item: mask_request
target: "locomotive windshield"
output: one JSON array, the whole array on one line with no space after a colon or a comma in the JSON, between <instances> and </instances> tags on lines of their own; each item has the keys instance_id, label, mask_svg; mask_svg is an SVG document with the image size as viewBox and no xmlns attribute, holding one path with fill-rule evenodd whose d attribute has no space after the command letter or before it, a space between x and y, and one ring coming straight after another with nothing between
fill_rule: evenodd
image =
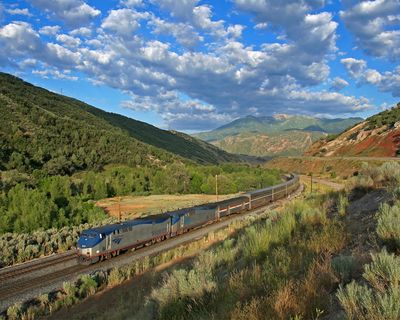
<instances>
[{"instance_id":1,"label":"locomotive windshield","mask_svg":"<svg viewBox=\"0 0 400 320\"><path fill-rule=\"evenodd\" d=\"M98 234L92 233L83 233L82 232L81 237L88 238L93 238L91 239L96 238L98 237Z\"/></svg>"}]
</instances>

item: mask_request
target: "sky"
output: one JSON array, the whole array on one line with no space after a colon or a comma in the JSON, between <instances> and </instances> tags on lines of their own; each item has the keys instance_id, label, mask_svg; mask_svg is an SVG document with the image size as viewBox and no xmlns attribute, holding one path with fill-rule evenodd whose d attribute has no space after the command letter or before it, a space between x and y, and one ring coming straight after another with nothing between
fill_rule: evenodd
<instances>
[{"instance_id":1,"label":"sky","mask_svg":"<svg viewBox=\"0 0 400 320\"><path fill-rule=\"evenodd\" d=\"M0 71L11 73L34 84L65 95L74 97L105 110L122 114L163 128L190 132L207 131L246 115L263 116L283 113L331 117L368 116L395 105L400 99L400 0L351 1L307 0L226 0L210 1L188 0L114 0L100 1L78 0L0 1Z\"/></svg>"}]
</instances>

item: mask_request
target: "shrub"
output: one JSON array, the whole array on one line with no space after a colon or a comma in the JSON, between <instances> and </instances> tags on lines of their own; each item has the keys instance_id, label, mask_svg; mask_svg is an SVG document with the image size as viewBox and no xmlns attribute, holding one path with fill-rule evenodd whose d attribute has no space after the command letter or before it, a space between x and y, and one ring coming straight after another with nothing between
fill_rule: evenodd
<instances>
[{"instance_id":1,"label":"shrub","mask_svg":"<svg viewBox=\"0 0 400 320\"><path fill-rule=\"evenodd\" d=\"M7 310L7 317L11 320L16 320L20 318L22 311L22 304L20 303L15 303L14 305L10 306Z\"/></svg>"},{"instance_id":2,"label":"shrub","mask_svg":"<svg viewBox=\"0 0 400 320\"><path fill-rule=\"evenodd\" d=\"M324 224L326 221L326 215L324 211L319 208L314 208L308 207L310 208L306 208L301 212L300 217L301 223L304 225L309 225Z\"/></svg>"},{"instance_id":3,"label":"shrub","mask_svg":"<svg viewBox=\"0 0 400 320\"><path fill-rule=\"evenodd\" d=\"M39 302L41 307L44 308L48 306L49 302L49 295L47 294L43 294L39 296L38 299Z\"/></svg>"},{"instance_id":4,"label":"shrub","mask_svg":"<svg viewBox=\"0 0 400 320\"><path fill-rule=\"evenodd\" d=\"M355 178L354 183L354 187L358 188L367 189L374 187L375 183L376 182L381 180L380 173L377 167L372 167L371 165L370 167L368 163L363 163L358 175Z\"/></svg>"},{"instance_id":5,"label":"shrub","mask_svg":"<svg viewBox=\"0 0 400 320\"><path fill-rule=\"evenodd\" d=\"M74 283L68 282L64 282L63 285L63 290L65 294L65 297L63 297L63 300L66 306L69 306L73 304L77 301L77 297L76 295L78 290Z\"/></svg>"},{"instance_id":6,"label":"shrub","mask_svg":"<svg viewBox=\"0 0 400 320\"><path fill-rule=\"evenodd\" d=\"M389 161L391 162L386 162L381 166L379 168L379 172L384 182L390 185L398 185L400 181L400 165L399 163L394 161Z\"/></svg>"},{"instance_id":7,"label":"shrub","mask_svg":"<svg viewBox=\"0 0 400 320\"><path fill-rule=\"evenodd\" d=\"M274 222L267 220L263 223L252 226L245 229L245 233L238 239L238 245L242 250L243 256L247 258L254 258L259 256L268 251L271 244L280 242L289 238L295 226L296 222L294 216L288 212L282 214L280 219Z\"/></svg>"},{"instance_id":8,"label":"shrub","mask_svg":"<svg viewBox=\"0 0 400 320\"><path fill-rule=\"evenodd\" d=\"M373 301L372 290L365 286L358 285L355 281L353 281L344 288L340 286L336 295L347 316L348 319L355 320L367 320L369 315L375 314L374 309L374 305Z\"/></svg>"},{"instance_id":9,"label":"shrub","mask_svg":"<svg viewBox=\"0 0 400 320\"><path fill-rule=\"evenodd\" d=\"M80 279L79 293L80 297L84 297L83 298L94 294L95 293L98 286L98 284L95 279L94 279L89 275L83 275Z\"/></svg>"},{"instance_id":10,"label":"shrub","mask_svg":"<svg viewBox=\"0 0 400 320\"><path fill-rule=\"evenodd\" d=\"M349 204L349 202L346 194L340 193L338 197L337 205L337 209L340 216L345 216L347 208L347 207Z\"/></svg>"},{"instance_id":11,"label":"shrub","mask_svg":"<svg viewBox=\"0 0 400 320\"><path fill-rule=\"evenodd\" d=\"M397 205L391 206L387 204L384 204L380 206L377 216L377 224L376 231L378 235L381 239L389 244L394 246L400 249L400 207Z\"/></svg>"},{"instance_id":12,"label":"shrub","mask_svg":"<svg viewBox=\"0 0 400 320\"><path fill-rule=\"evenodd\" d=\"M125 280L128 279L127 272L126 274L125 269L119 268L113 268L109 274L107 283L110 287L111 286L117 285L121 283Z\"/></svg>"},{"instance_id":13,"label":"shrub","mask_svg":"<svg viewBox=\"0 0 400 320\"><path fill-rule=\"evenodd\" d=\"M180 269L165 275L161 287L154 290L151 294L151 299L156 302L160 309L159 308L160 317L162 318L179 317L187 313L185 312L196 308L201 309L201 300L204 294L211 293L216 287L216 283L212 276L212 273L210 269L206 273L195 269L188 270Z\"/></svg>"},{"instance_id":14,"label":"shrub","mask_svg":"<svg viewBox=\"0 0 400 320\"><path fill-rule=\"evenodd\" d=\"M37 317L40 313L38 308L34 306L31 306L27 308L26 312L21 315L21 320L33 320L37 318Z\"/></svg>"},{"instance_id":15,"label":"shrub","mask_svg":"<svg viewBox=\"0 0 400 320\"><path fill-rule=\"evenodd\" d=\"M340 287L337 293L337 297L345 312L349 319L363 319L367 320L371 319L382 320L393 320L400 319L400 305L398 302L400 298L400 258L388 253L384 250L380 253L376 254L372 254L372 262L365 266L365 271L363 276L368 282L371 288L365 285L360 285L353 281L344 288Z\"/></svg>"},{"instance_id":16,"label":"shrub","mask_svg":"<svg viewBox=\"0 0 400 320\"><path fill-rule=\"evenodd\" d=\"M377 254L371 254L372 262L365 266L365 271L363 277L378 291L383 293L390 287L399 287L400 283L400 258L388 253L385 249L381 253Z\"/></svg>"},{"instance_id":17,"label":"shrub","mask_svg":"<svg viewBox=\"0 0 400 320\"><path fill-rule=\"evenodd\" d=\"M342 255L335 257L332 260L332 267L334 270L336 274L341 281L341 282L346 283L350 281L350 279L354 276L356 269L357 271L357 266L356 261L353 256L349 256Z\"/></svg>"}]
</instances>

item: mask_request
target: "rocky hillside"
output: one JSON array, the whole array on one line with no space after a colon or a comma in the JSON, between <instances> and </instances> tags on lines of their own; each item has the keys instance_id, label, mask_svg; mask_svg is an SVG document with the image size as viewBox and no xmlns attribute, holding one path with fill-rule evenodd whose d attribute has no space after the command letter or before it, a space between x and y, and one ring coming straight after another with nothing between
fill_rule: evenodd
<instances>
[{"instance_id":1,"label":"rocky hillside","mask_svg":"<svg viewBox=\"0 0 400 320\"><path fill-rule=\"evenodd\" d=\"M72 98L62 96L32 85L20 79L5 73L0 73L0 170L15 170L19 172L31 173L35 171L42 171L46 174L69 174L81 170L96 170L107 164L149 165L157 163L191 160L201 163L215 163L237 161L238 157L221 150L212 145L184 134L162 130L148 124L116 114L106 112Z\"/></svg>"},{"instance_id":2,"label":"rocky hillside","mask_svg":"<svg viewBox=\"0 0 400 320\"><path fill-rule=\"evenodd\" d=\"M291 115L279 114L272 117L260 117L248 116L244 118L238 119L228 124L209 132L206 132L195 135L197 137L211 143L220 148L231 153L252 155L255 156L289 156L300 155L311 146L313 142L332 133L340 132L363 120L360 118L338 119L322 119L306 116Z\"/></svg>"},{"instance_id":3,"label":"rocky hillside","mask_svg":"<svg viewBox=\"0 0 400 320\"><path fill-rule=\"evenodd\" d=\"M371 117L347 130L337 136L329 136L316 142L306 151L305 155L318 156L357 156L380 157L397 157L400 153L400 102L396 106L389 110L384 111Z\"/></svg>"}]
</instances>

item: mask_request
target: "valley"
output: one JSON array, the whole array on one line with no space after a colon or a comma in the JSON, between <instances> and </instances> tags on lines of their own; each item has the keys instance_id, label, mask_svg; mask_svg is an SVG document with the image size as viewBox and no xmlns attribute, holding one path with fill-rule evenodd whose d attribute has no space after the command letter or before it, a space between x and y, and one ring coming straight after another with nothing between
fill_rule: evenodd
<instances>
[{"instance_id":1,"label":"valley","mask_svg":"<svg viewBox=\"0 0 400 320\"><path fill-rule=\"evenodd\" d=\"M235 0L223 1L195 0L20 0L0 2L0 320L389 320L400 319L400 0L318 1Z\"/></svg>"},{"instance_id":2,"label":"valley","mask_svg":"<svg viewBox=\"0 0 400 320\"><path fill-rule=\"evenodd\" d=\"M371 314L371 310L358 310L358 305L348 306L348 300L353 299L349 279L356 281L353 285L363 289L361 277L382 254L396 260L397 230L388 231L390 219L398 219L389 210L396 210L399 169L396 137L398 109L394 108L357 123L358 118L325 120L308 117L280 115L258 119L247 117L216 131L222 138L213 146L183 133L161 130L125 117L105 112L77 101L32 86L8 75L2 75L3 86L0 94L6 122L12 125L2 127L3 146L1 156L0 246L2 253L2 277L2 315L8 319L41 318L57 319L70 318L72 311L75 319L126 317L141 319L162 318L184 318L189 307L193 319L200 317L243 317L249 313L258 317L283 318L294 315L310 318L326 315ZM79 245L76 241L90 230L105 230L118 222L120 214L123 222L146 217L149 221L160 214L194 206L208 208L206 203L215 203L217 188L219 204L226 199L240 199L242 193L275 186L282 189L262 197L270 197L265 206L212 221L172 239L145 243L136 251L123 254L88 267L78 264L75 258ZM297 191L279 186L287 173L300 174L301 187ZM104 300L115 294L135 298L135 304L120 302L117 312ZM8 275L7 271L32 265L32 270ZM331 134L350 124L351 128L336 135ZM285 155L262 161L262 156ZM389 245L389 254L380 249L385 243ZM147 302L138 299L138 287ZM391 312L381 304L379 312ZM373 299L380 301L380 293L376 292ZM274 294L267 293L266 285Z\"/></svg>"}]
</instances>

